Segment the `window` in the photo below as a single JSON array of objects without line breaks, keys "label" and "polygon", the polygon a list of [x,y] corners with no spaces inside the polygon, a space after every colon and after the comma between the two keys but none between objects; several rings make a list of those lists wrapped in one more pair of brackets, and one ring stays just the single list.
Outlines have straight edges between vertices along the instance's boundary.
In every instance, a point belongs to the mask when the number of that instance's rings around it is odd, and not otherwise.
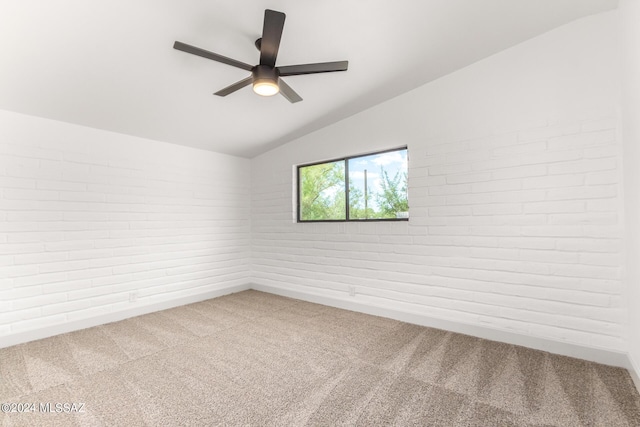
[{"label": "window", "polygon": [[298,222],[329,221],[363,221],[408,220],[408,193],[407,189],[408,171],[407,148],[396,149],[365,155],[334,160],[327,162],[298,166],[297,172],[298,192]]}]

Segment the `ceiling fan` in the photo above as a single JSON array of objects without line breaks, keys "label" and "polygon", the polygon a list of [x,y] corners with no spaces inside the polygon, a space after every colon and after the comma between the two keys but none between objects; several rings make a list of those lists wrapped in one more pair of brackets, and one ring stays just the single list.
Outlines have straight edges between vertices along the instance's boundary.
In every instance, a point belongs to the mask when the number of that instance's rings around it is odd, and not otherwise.
[{"label": "ceiling fan", "polygon": [[270,96],[280,93],[292,104],[303,100],[289,85],[279,77],[308,74],[346,71],[348,67],[348,61],[342,61],[284,66],[275,66],[286,14],[268,9],[265,12],[262,37],[256,40],[255,44],[260,52],[260,59],[259,64],[254,66],[196,47],[177,41],[173,44],[175,49],[243,69],[252,72],[250,76],[216,92],[215,95],[226,96],[252,83],[254,92],[263,96]]}]

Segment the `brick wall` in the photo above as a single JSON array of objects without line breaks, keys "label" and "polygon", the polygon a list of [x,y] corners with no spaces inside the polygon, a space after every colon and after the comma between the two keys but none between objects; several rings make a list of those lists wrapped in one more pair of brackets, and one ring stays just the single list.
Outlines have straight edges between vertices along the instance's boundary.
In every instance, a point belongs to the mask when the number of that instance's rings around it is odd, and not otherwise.
[{"label": "brick wall", "polygon": [[250,273],[249,164],[247,160],[6,112],[0,112],[0,335],[9,335],[205,293],[248,282]]},{"label": "brick wall", "polygon": [[[625,350],[626,293],[621,278],[621,144],[617,136],[615,30],[614,13],[586,18],[553,31],[252,160],[253,281],[259,286],[325,297],[461,323],[610,350]],[[374,151],[408,144],[410,221],[406,223],[294,223],[293,165]]]}]

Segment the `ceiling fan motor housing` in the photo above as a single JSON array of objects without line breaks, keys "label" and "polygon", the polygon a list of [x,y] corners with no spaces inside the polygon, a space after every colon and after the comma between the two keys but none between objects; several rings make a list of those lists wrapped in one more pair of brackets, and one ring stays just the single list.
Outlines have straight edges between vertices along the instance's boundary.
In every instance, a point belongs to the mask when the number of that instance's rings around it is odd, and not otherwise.
[{"label": "ceiling fan motor housing", "polygon": [[256,65],[252,70],[253,83],[270,82],[277,84],[279,79],[279,73],[277,68],[266,65]]},{"label": "ceiling fan motor housing", "polygon": [[271,96],[276,94],[280,91],[279,72],[277,68],[267,65],[258,65],[252,68],[252,80],[254,92],[263,96]]}]

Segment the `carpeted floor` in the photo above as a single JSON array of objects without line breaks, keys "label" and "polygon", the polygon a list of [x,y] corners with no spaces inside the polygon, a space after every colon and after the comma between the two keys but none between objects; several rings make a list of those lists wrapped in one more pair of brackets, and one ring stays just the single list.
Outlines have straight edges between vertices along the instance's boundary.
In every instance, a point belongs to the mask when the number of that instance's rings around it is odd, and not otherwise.
[{"label": "carpeted floor", "polygon": [[547,353],[304,302],[255,291],[248,291],[0,350],[0,402],[17,404],[8,409],[32,412],[0,414],[0,426],[53,425],[111,426],[318,425],[514,426],[640,426],[640,398],[625,370]]}]

